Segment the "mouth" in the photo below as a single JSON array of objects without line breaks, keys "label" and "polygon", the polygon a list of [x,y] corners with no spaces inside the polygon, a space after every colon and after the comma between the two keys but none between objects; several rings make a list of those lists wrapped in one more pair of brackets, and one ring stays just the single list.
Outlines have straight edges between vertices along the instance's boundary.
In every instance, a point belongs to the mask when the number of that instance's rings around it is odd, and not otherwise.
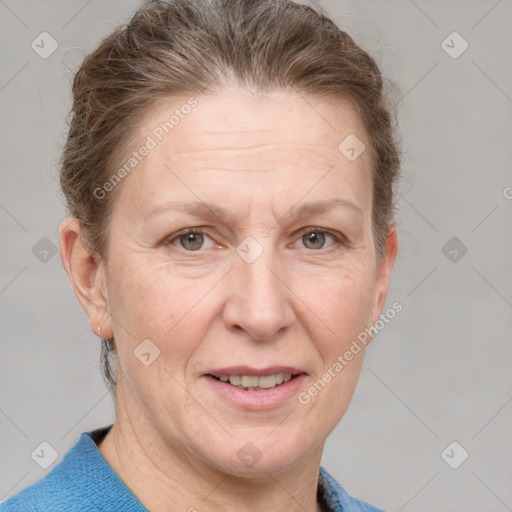
[{"label": "mouth", "polygon": [[290,401],[300,389],[308,374],[304,370],[297,367],[285,366],[273,366],[260,369],[246,366],[233,366],[228,368],[217,369],[209,371],[202,376],[215,394],[222,399],[242,409],[254,411],[268,410],[279,407]]},{"label": "mouth", "polygon": [[213,375],[209,374],[208,375],[216,380],[246,391],[263,391],[277,387],[297,377],[297,375],[281,372],[271,374],[258,376],[256,375],[232,375],[222,374],[217,377]]},{"label": "mouth", "polygon": [[306,372],[300,368],[288,366],[275,366],[259,369],[246,366],[233,366],[228,368],[218,369],[209,371],[205,376],[212,378],[219,382],[226,384],[245,391],[265,391],[282,386],[300,376],[305,376]]}]

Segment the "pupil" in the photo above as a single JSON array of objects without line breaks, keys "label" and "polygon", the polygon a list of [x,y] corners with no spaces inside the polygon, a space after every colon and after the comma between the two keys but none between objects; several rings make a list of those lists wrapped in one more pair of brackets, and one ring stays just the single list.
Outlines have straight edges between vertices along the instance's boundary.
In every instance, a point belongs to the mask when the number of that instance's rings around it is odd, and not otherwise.
[{"label": "pupil", "polygon": [[184,235],[186,240],[185,247],[185,248],[190,249],[195,249],[199,248],[202,244],[202,235],[198,233],[190,233],[185,235]]},{"label": "pupil", "polygon": [[320,247],[316,246],[313,248],[320,248],[323,244],[325,236],[323,233],[319,233],[313,232],[307,235],[308,242],[314,244],[321,242],[320,243]]}]

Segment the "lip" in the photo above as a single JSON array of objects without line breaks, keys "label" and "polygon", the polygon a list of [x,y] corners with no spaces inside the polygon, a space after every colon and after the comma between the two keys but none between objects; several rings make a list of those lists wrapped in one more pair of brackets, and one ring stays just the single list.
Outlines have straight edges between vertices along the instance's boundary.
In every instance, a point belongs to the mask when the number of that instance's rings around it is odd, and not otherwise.
[{"label": "lip", "polygon": [[[212,390],[224,400],[242,409],[255,411],[273,409],[282,405],[288,401],[297,394],[303,382],[306,378],[307,374],[295,368],[278,366],[261,369],[250,368],[245,366],[238,366],[212,371],[207,374],[204,374],[201,378],[210,386]],[[228,383],[221,382],[212,376],[222,375],[266,375],[279,372],[286,373],[291,373],[292,377],[289,381],[281,384],[269,389],[258,391],[249,391],[238,388]]]},{"label": "lip", "polygon": [[204,373],[205,376],[212,375],[218,378],[222,375],[233,376],[240,376],[244,375],[251,376],[261,376],[279,373],[290,373],[292,376],[307,373],[302,369],[296,367],[286,366],[272,366],[260,369],[247,366],[232,366],[226,368],[210,370]]}]

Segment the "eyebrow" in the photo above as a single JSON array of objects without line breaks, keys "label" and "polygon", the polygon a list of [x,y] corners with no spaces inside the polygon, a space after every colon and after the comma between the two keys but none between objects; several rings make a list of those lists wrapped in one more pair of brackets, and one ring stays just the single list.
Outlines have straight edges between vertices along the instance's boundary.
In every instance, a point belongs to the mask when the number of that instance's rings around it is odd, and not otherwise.
[{"label": "eyebrow", "polygon": [[[230,212],[219,206],[198,201],[196,202],[186,202],[176,201],[166,203],[153,210],[144,217],[146,221],[161,213],[168,211],[179,211],[195,217],[210,218],[216,218],[228,223],[232,223],[236,220],[237,216]],[[357,213],[362,217],[363,212],[359,207],[352,203],[342,199],[336,198],[326,201],[319,201],[301,204],[300,206],[292,207],[282,218],[289,216],[294,220],[309,215],[327,212],[337,208],[347,208],[352,210]]]}]

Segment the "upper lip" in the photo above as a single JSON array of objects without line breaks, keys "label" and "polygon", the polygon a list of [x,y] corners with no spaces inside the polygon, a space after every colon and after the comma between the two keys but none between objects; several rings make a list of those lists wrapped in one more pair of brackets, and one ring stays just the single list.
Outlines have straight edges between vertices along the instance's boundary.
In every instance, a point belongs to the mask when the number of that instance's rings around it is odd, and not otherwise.
[{"label": "upper lip", "polygon": [[205,375],[211,375],[218,378],[222,375],[233,376],[261,376],[281,373],[285,373],[293,375],[298,375],[307,372],[297,367],[276,365],[263,368],[256,368],[243,365],[238,366],[232,366],[219,369],[210,370],[205,373]]}]

